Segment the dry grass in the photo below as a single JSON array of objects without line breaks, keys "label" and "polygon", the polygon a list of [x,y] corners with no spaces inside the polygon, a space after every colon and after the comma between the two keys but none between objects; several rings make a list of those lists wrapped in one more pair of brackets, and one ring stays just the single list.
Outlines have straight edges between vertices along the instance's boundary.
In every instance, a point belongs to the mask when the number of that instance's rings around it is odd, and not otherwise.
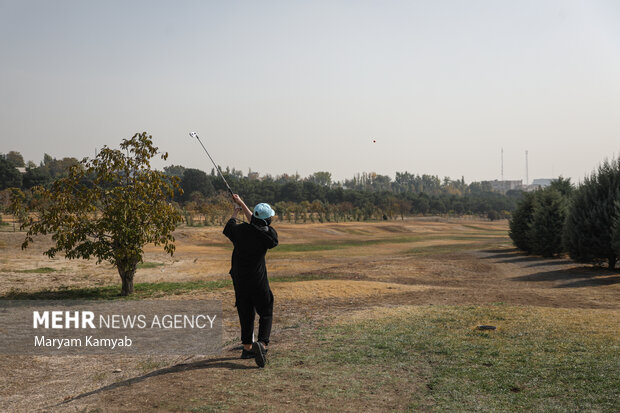
[{"label": "dry grass", "polygon": [[[78,411],[117,406],[123,400],[125,411],[160,410],[210,411],[251,409],[280,412],[311,410],[319,404],[332,411],[347,411],[445,407],[444,412],[464,405],[482,410],[493,393],[476,400],[451,399],[449,395],[467,392],[442,364],[429,366],[420,352],[412,358],[394,352],[387,354],[366,337],[385,336],[386,349],[397,349],[403,336],[412,344],[439,345],[459,358],[491,339],[526,358],[538,336],[546,338],[541,348],[563,355],[563,333],[576,345],[599,350],[601,342],[617,348],[620,287],[617,274],[584,267],[565,260],[547,260],[524,256],[512,250],[507,235],[507,223],[429,218],[392,222],[291,225],[275,222],[282,245],[296,246],[268,251],[267,265],[276,302],[271,367],[262,371],[253,370],[252,361],[237,360],[237,352],[225,351],[221,358],[184,361],[175,358],[117,357],[72,357],[66,358],[0,357],[0,368],[9,373],[0,389],[0,411],[27,411],[56,404],[66,397],[98,391],[63,406]],[[238,343],[238,325],[232,288],[225,283],[216,290],[189,287],[228,281],[231,247],[219,228],[178,228],[176,254],[171,258],[152,246],[147,246],[144,261],[163,264],[137,270],[135,283],[173,283],[170,290],[158,287],[158,299],[221,298],[224,308],[224,341],[229,348]],[[39,237],[31,250],[19,249],[24,233],[0,232],[2,248],[0,295],[12,290],[29,291],[101,287],[120,288],[118,274],[114,268],[88,261],[49,260],[41,254],[50,244],[49,237]],[[353,351],[369,348],[385,356],[368,370],[347,356],[366,357]],[[483,336],[472,328],[478,323],[498,325],[498,330]],[[440,383],[443,387],[436,397],[427,391],[427,383]],[[323,362],[324,350],[338,361]],[[22,272],[41,268],[53,268],[52,272]],[[509,384],[509,368],[499,380]],[[334,340],[322,341],[321,330]],[[532,403],[536,403],[540,393],[531,393]],[[429,381],[430,374],[439,374],[436,382]],[[490,355],[502,349],[489,346]],[[123,369],[121,374],[111,373],[116,367]],[[321,244],[337,247],[322,250]],[[599,361],[595,358],[589,359],[594,367]],[[265,383],[255,388],[251,383]]]},{"label": "dry grass", "polygon": [[407,285],[391,283],[363,281],[341,280],[315,280],[313,281],[303,281],[292,283],[272,283],[271,287],[274,294],[280,300],[291,300],[311,302],[322,299],[341,298],[369,298],[374,297],[378,298],[384,295],[395,294],[413,291],[423,291],[433,287]]}]

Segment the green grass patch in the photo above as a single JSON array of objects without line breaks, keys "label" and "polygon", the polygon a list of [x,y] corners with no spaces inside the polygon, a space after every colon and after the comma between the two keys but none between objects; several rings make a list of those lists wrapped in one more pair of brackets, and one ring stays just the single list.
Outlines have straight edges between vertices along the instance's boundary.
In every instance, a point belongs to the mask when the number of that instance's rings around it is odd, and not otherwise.
[{"label": "green grass patch", "polygon": [[474,225],[464,224],[463,227],[464,227],[480,231],[489,232],[506,232],[506,234],[508,230],[506,229],[501,229],[485,227],[482,227]]},{"label": "green grass patch", "polygon": [[34,269],[18,270],[14,272],[23,273],[49,273],[57,271],[56,269],[49,267],[42,267]]},{"label": "green grass patch", "polygon": [[[288,411],[306,403],[309,394],[326,411],[358,411],[371,406],[375,411],[498,412],[575,412],[579,411],[616,412],[620,410],[620,334],[617,328],[618,311],[505,306],[501,303],[487,306],[412,306],[390,307],[343,315],[338,321],[324,323],[300,341],[300,345],[284,349],[272,348],[267,368],[247,371],[238,380],[216,386],[225,401],[234,405],[243,400],[248,410]],[[485,332],[474,329],[479,324],[494,324],[498,330]],[[261,383],[260,392],[266,397],[259,397],[251,390],[258,379]],[[211,406],[189,403],[185,409]],[[275,395],[285,395],[290,404],[283,404],[282,399]]]},{"label": "green grass patch", "polygon": [[[55,300],[81,299],[104,300],[124,299],[135,300],[185,294],[194,291],[211,291],[232,287],[232,282],[230,278],[219,280],[190,281],[180,282],[134,283],[134,294],[127,297],[120,296],[121,284],[84,288],[71,288],[49,289],[33,292],[14,290],[0,296],[0,300],[7,299],[38,300],[36,299]],[[287,282],[294,282],[321,279],[334,278],[333,276],[321,274],[308,274],[296,276],[283,276],[270,278],[270,283]]]},{"label": "green grass patch", "polygon": [[176,282],[138,283],[134,284],[134,294],[127,297],[120,296],[120,292],[121,288],[120,284],[97,287],[83,288],[70,288],[51,290],[45,290],[34,292],[11,291],[0,297],[0,299],[22,299],[29,300],[44,299],[48,300],[79,299],[109,300],[118,299],[127,299],[132,300],[184,294],[196,290],[211,291],[232,286],[232,281],[229,279],[219,280]]},{"label": "green grass patch", "polygon": [[[383,317],[321,328],[317,334],[321,350],[307,356],[308,364],[319,363],[325,368],[337,370],[347,366],[356,366],[367,375],[388,365],[394,371],[410,371],[402,377],[404,392],[409,381],[425,380],[424,391],[412,391],[409,395],[409,409],[429,407],[434,411],[523,411],[542,412],[603,411],[614,412],[620,410],[620,377],[617,373],[620,366],[620,340],[617,328],[617,312],[599,311],[499,306],[432,306],[392,309]],[[479,324],[498,325],[497,331],[483,332],[474,329]]]},{"label": "green grass patch", "polygon": [[280,244],[274,249],[274,253],[302,252],[333,250],[347,247],[342,245],[336,244],[329,244],[309,243],[307,244]]}]

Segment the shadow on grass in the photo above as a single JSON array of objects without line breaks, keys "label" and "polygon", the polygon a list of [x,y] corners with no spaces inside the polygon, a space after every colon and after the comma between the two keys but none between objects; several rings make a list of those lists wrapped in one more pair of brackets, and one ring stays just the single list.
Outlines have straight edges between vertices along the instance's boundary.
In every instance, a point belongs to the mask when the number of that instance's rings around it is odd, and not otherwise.
[{"label": "shadow on grass", "polygon": [[583,267],[573,268],[565,270],[559,270],[539,272],[532,274],[515,277],[511,279],[515,281],[538,282],[566,282],[555,286],[555,288],[574,288],[600,286],[611,285],[620,283],[620,276],[614,273],[599,268],[587,267]]},{"label": "shadow on grass", "polygon": [[567,259],[548,259],[543,262],[539,262],[527,265],[527,267],[540,267],[547,266],[566,265],[575,264],[575,262]]},{"label": "shadow on grass", "polygon": [[502,248],[496,249],[498,248],[495,249],[489,249],[481,250],[481,252],[490,253],[502,254],[503,255],[510,256],[514,254],[508,254],[510,253],[515,253],[519,251],[517,248]]},{"label": "shadow on grass", "polygon": [[[522,255],[515,249],[514,251],[512,250],[504,250],[507,251],[511,251],[509,252],[505,252],[495,253],[492,255],[483,256],[483,258],[488,259],[513,259],[517,257],[524,257],[526,256]],[[482,250],[482,252],[491,252],[488,250]]]},{"label": "shadow on grass", "polygon": [[536,262],[540,262],[542,261],[547,262],[551,259],[541,257],[539,256],[522,256],[514,257],[513,255],[513,258],[502,260],[501,263],[521,263]]},{"label": "shadow on grass", "polygon": [[45,290],[33,292],[15,291],[10,291],[0,296],[0,300],[58,300],[77,299],[100,300],[110,300],[119,299],[132,300],[182,294],[192,291],[197,290],[211,291],[232,286],[232,280],[211,280],[207,281],[171,282],[145,283],[138,283],[134,285],[134,294],[130,296],[120,296],[121,285],[115,285],[96,287],[69,289]]},{"label": "shadow on grass", "polygon": [[[134,294],[129,296],[120,296],[121,285],[115,285],[84,288],[45,290],[33,292],[17,291],[10,291],[0,296],[0,300],[117,300],[136,300],[148,298],[154,298],[184,294],[193,291],[212,291],[232,287],[232,279],[177,282],[138,283],[134,285]],[[309,273],[304,275],[270,277],[270,282],[297,282],[301,281],[336,278],[333,274],[313,274]]]},{"label": "shadow on grass", "polygon": [[223,358],[208,359],[186,364],[177,364],[173,366],[156,370],[146,374],[114,383],[89,392],[83,393],[63,401],[51,407],[56,407],[64,405],[76,400],[100,393],[135,384],[143,381],[149,378],[174,373],[186,371],[214,368],[225,368],[231,370],[237,370],[258,369],[258,366],[249,366],[245,364],[233,363],[232,360],[240,360],[236,357],[225,357]]}]

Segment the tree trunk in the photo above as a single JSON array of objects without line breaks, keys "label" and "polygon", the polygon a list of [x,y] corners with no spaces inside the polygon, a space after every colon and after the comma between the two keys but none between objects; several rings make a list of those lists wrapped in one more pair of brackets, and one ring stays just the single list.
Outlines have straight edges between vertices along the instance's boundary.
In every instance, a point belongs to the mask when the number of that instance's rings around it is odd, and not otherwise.
[{"label": "tree trunk", "polygon": [[612,254],[608,259],[608,266],[610,270],[614,270],[616,264],[617,258],[615,254]]},{"label": "tree trunk", "polygon": [[136,270],[137,265],[137,261],[131,261],[133,262],[121,263],[117,264],[118,271],[122,281],[122,285],[121,296],[127,296],[133,294],[134,290],[133,281]]}]

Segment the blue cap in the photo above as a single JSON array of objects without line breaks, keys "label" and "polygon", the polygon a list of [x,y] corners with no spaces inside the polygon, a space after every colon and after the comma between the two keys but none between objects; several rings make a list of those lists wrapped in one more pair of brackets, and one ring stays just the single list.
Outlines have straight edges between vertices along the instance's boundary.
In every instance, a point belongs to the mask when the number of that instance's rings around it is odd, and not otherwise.
[{"label": "blue cap", "polygon": [[274,216],[276,214],[275,213],[268,203],[260,203],[254,207],[253,215],[258,218],[262,219],[266,219]]}]

